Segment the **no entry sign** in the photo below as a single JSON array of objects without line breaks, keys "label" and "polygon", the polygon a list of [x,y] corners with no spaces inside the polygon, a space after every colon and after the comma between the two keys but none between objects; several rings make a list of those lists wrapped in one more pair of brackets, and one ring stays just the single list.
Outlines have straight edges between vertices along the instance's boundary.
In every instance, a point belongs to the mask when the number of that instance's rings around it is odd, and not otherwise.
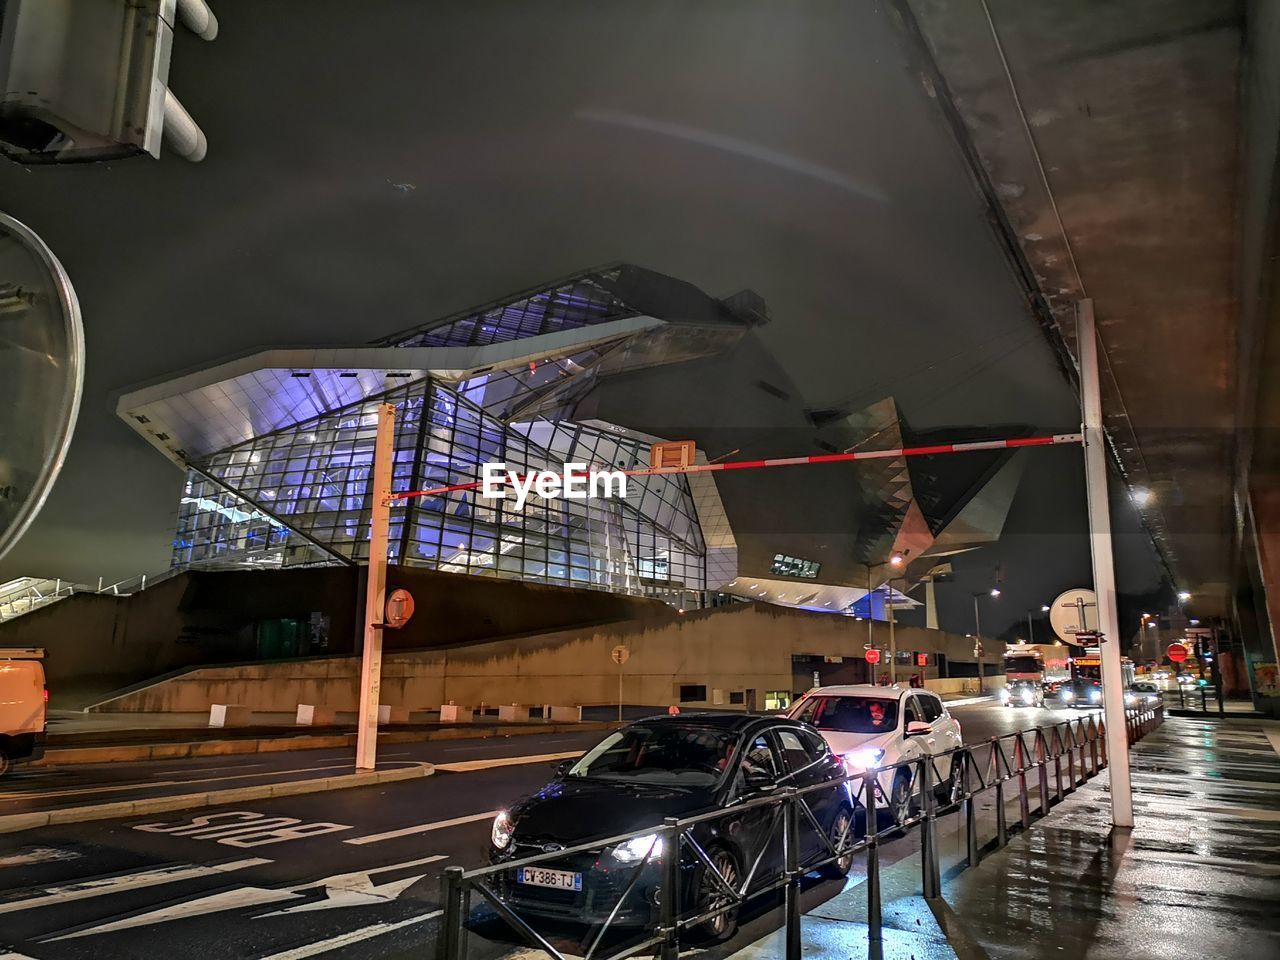
[{"label": "no entry sign", "polygon": [[880,661],[880,650],[872,648],[865,651],[865,658],[868,663],[875,664]]},{"label": "no entry sign", "polygon": [[1184,661],[1188,658],[1188,652],[1182,644],[1175,643],[1168,646],[1166,653],[1169,660],[1174,663],[1180,663]]}]

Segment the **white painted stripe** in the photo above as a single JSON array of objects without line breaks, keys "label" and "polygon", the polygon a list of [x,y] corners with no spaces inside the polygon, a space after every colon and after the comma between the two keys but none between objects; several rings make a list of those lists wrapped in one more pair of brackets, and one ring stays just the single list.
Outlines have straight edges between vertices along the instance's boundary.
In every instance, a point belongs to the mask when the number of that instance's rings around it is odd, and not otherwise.
[{"label": "white painted stripe", "polygon": [[154,781],[48,791],[42,793],[26,792],[14,792],[0,795],[0,800],[17,799],[47,799],[75,795],[149,789],[165,786],[205,784],[258,777],[271,778],[293,774],[325,772],[332,770],[332,766],[313,766],[313,767],[278,770],[191,779]]},{"label": "white painted stripe", "polygon": [[0,903],[0,914],[9,913],[90,898],[221,874],[274,862],[263,858],[252,858],[219,864],[193,866],[184,864],[119,876],[90,880],[63,886],[46,888],[38,895],[19,900]]},{"label": "white painted stripe", "polygon": [[35,959],[26,955],[13,952],[6,952],[4,953],[0,953],[0,960],[33,960]]},{"label": "white painted stripe", "polygon": [[469,772],[509,766],[548,762],[567,759],[575,759],[583,755],[583,751],[570,751],[558,753],[452,762],[434,765],[437,772]]},{"label": "white painted stripe", "polygon": [[442,821],[418,825],[397,830],[347,839],[343,842],[347,844],[360,845],[424,833],[492,818],[496,816],[499,811],[493,810],[487,812],[464,816]]},{"label": "white painted stripe", "polygon": [[439,917],[443,911],[437,910],[423,915],[392,923],[382,922],[354,930],[329,939],[301,946],[261,958],[259,960],[301,960],[380,936],[401,929],[422,923]]}]

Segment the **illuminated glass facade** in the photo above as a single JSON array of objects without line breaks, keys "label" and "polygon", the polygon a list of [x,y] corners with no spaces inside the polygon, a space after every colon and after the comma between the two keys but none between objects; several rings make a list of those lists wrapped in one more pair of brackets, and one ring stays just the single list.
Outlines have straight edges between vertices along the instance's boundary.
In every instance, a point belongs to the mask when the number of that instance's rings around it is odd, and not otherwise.
[{"label": "illuminated glass facade", "polygon": [[[174,567],[280,568],[305,564],[367,562],[370,527],[370,483],[378,404],[388,401],[396,407],[393,490],[415,490],[476,481],[484,463],[503,463],[520,474],[578,463],[597,470],[647,466],[650,440],[616,425],[571,419],[576,403],[603,378],[616,372],[713,353],[739,337],[744,326],[728,318],[716,323],[662,324],[612,337],[588,332],[558,354],[388,381],[388,389],[199,457],[189,456],[172,558]],[[678,605],[699,606],[706,599],[708,552],[694,501],[707,510],[706,491],[694,491],[684,476],[629,477],[627,497],[580,500],[531,496],[520,510],[513,499],[484,499],[476,490],[397,501],[391,510],[390,561],[447,571],[536,581],[659,598]],[[581,276],[384,340],[391,347],[478,347],[589,327],[628,317],[648,317],[605,287],[616,272]],[[325,378],[309,377],[313,393],[325,393]]]}]

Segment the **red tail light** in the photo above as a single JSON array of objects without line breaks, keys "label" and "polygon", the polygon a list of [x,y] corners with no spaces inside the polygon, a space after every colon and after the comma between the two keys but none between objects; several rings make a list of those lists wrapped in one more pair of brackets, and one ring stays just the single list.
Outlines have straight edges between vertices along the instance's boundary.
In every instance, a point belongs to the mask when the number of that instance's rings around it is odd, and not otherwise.
[{"label": "red tail light", "polygon": [[43,701],[46,705],[49,701],[49,691],[47,687],[43,689]]}]

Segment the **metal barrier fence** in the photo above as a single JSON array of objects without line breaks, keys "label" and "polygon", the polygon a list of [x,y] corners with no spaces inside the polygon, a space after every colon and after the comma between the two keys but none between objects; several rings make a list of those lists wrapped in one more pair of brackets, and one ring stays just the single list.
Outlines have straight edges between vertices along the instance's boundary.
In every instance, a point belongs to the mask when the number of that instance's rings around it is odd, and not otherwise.
[{"label": "metal barrier fence", "polygon": [[[570,847],[471,870],[450,866],[442,877],[443,917],[438,946],[438,960],[466,960],[467,928],[473,893],[534,947],[559,960],[567,957],[495,891],[493,881],[519,869],[554,863],[581,853],[596,853],[642,837],[657,837],[637,863],[606,920],[591,926],[581,944],[584,960],[593,960],[623,907],[652,863],[658,868],[657,923],[606,959],[619,960],[656,946],[662,960],[676,960],[683,934],[737,910],[749,900],[778,889],[784,890],[786,960],[801,958],[801,879],[806,874],[865,853],[868,939],[872,956],[880,955],[883,934],[878,847],[886,839],[920,827],[923,897],[932,899],[942,895],[936,818],[941,814],[960,813],[966,840],[965,868],[978,865],[984,853],[978,830],[977,800],[989,791],[995,791],[995,849],[1007,844],[1009,831],[1006,791],[1011,783],[1018,796],[1017,819],[1022,830],[1106,766],[1105,728],[1093,715],[1007,735],[802,788],[784,788],[733,806]],[[764,843],[742,875],[727,877],[693,834],[698,826],[756,809],[769,812],[768,838],[780,835],[784,867],[776,878],[756,884],[756,876],[771,842]],[[857,838],[852,825],[841,836],[832,837],[822,828],[807,798],[842,782],[850,784],[866,827]],[[893,782],[905,770],[911,799],[903,813],[881,830],[877,811],[890,805],[882,784],[887,772]],[[1127,740],[1132,744],[1163,722],[1163,704],[1126,709]],[[685,908],[688,890],[681,887],[682,866],[698,866],[717,891],[714,899]],[[807,830],[823,841],[819,859],[801,863],[801,837]],[[1035,777],[1039,797],[1033,812],[1028,781]],[[939,760],[951,758],[947,775],[939,776]],[[986,749],[985,763],[974,755]]]}]

